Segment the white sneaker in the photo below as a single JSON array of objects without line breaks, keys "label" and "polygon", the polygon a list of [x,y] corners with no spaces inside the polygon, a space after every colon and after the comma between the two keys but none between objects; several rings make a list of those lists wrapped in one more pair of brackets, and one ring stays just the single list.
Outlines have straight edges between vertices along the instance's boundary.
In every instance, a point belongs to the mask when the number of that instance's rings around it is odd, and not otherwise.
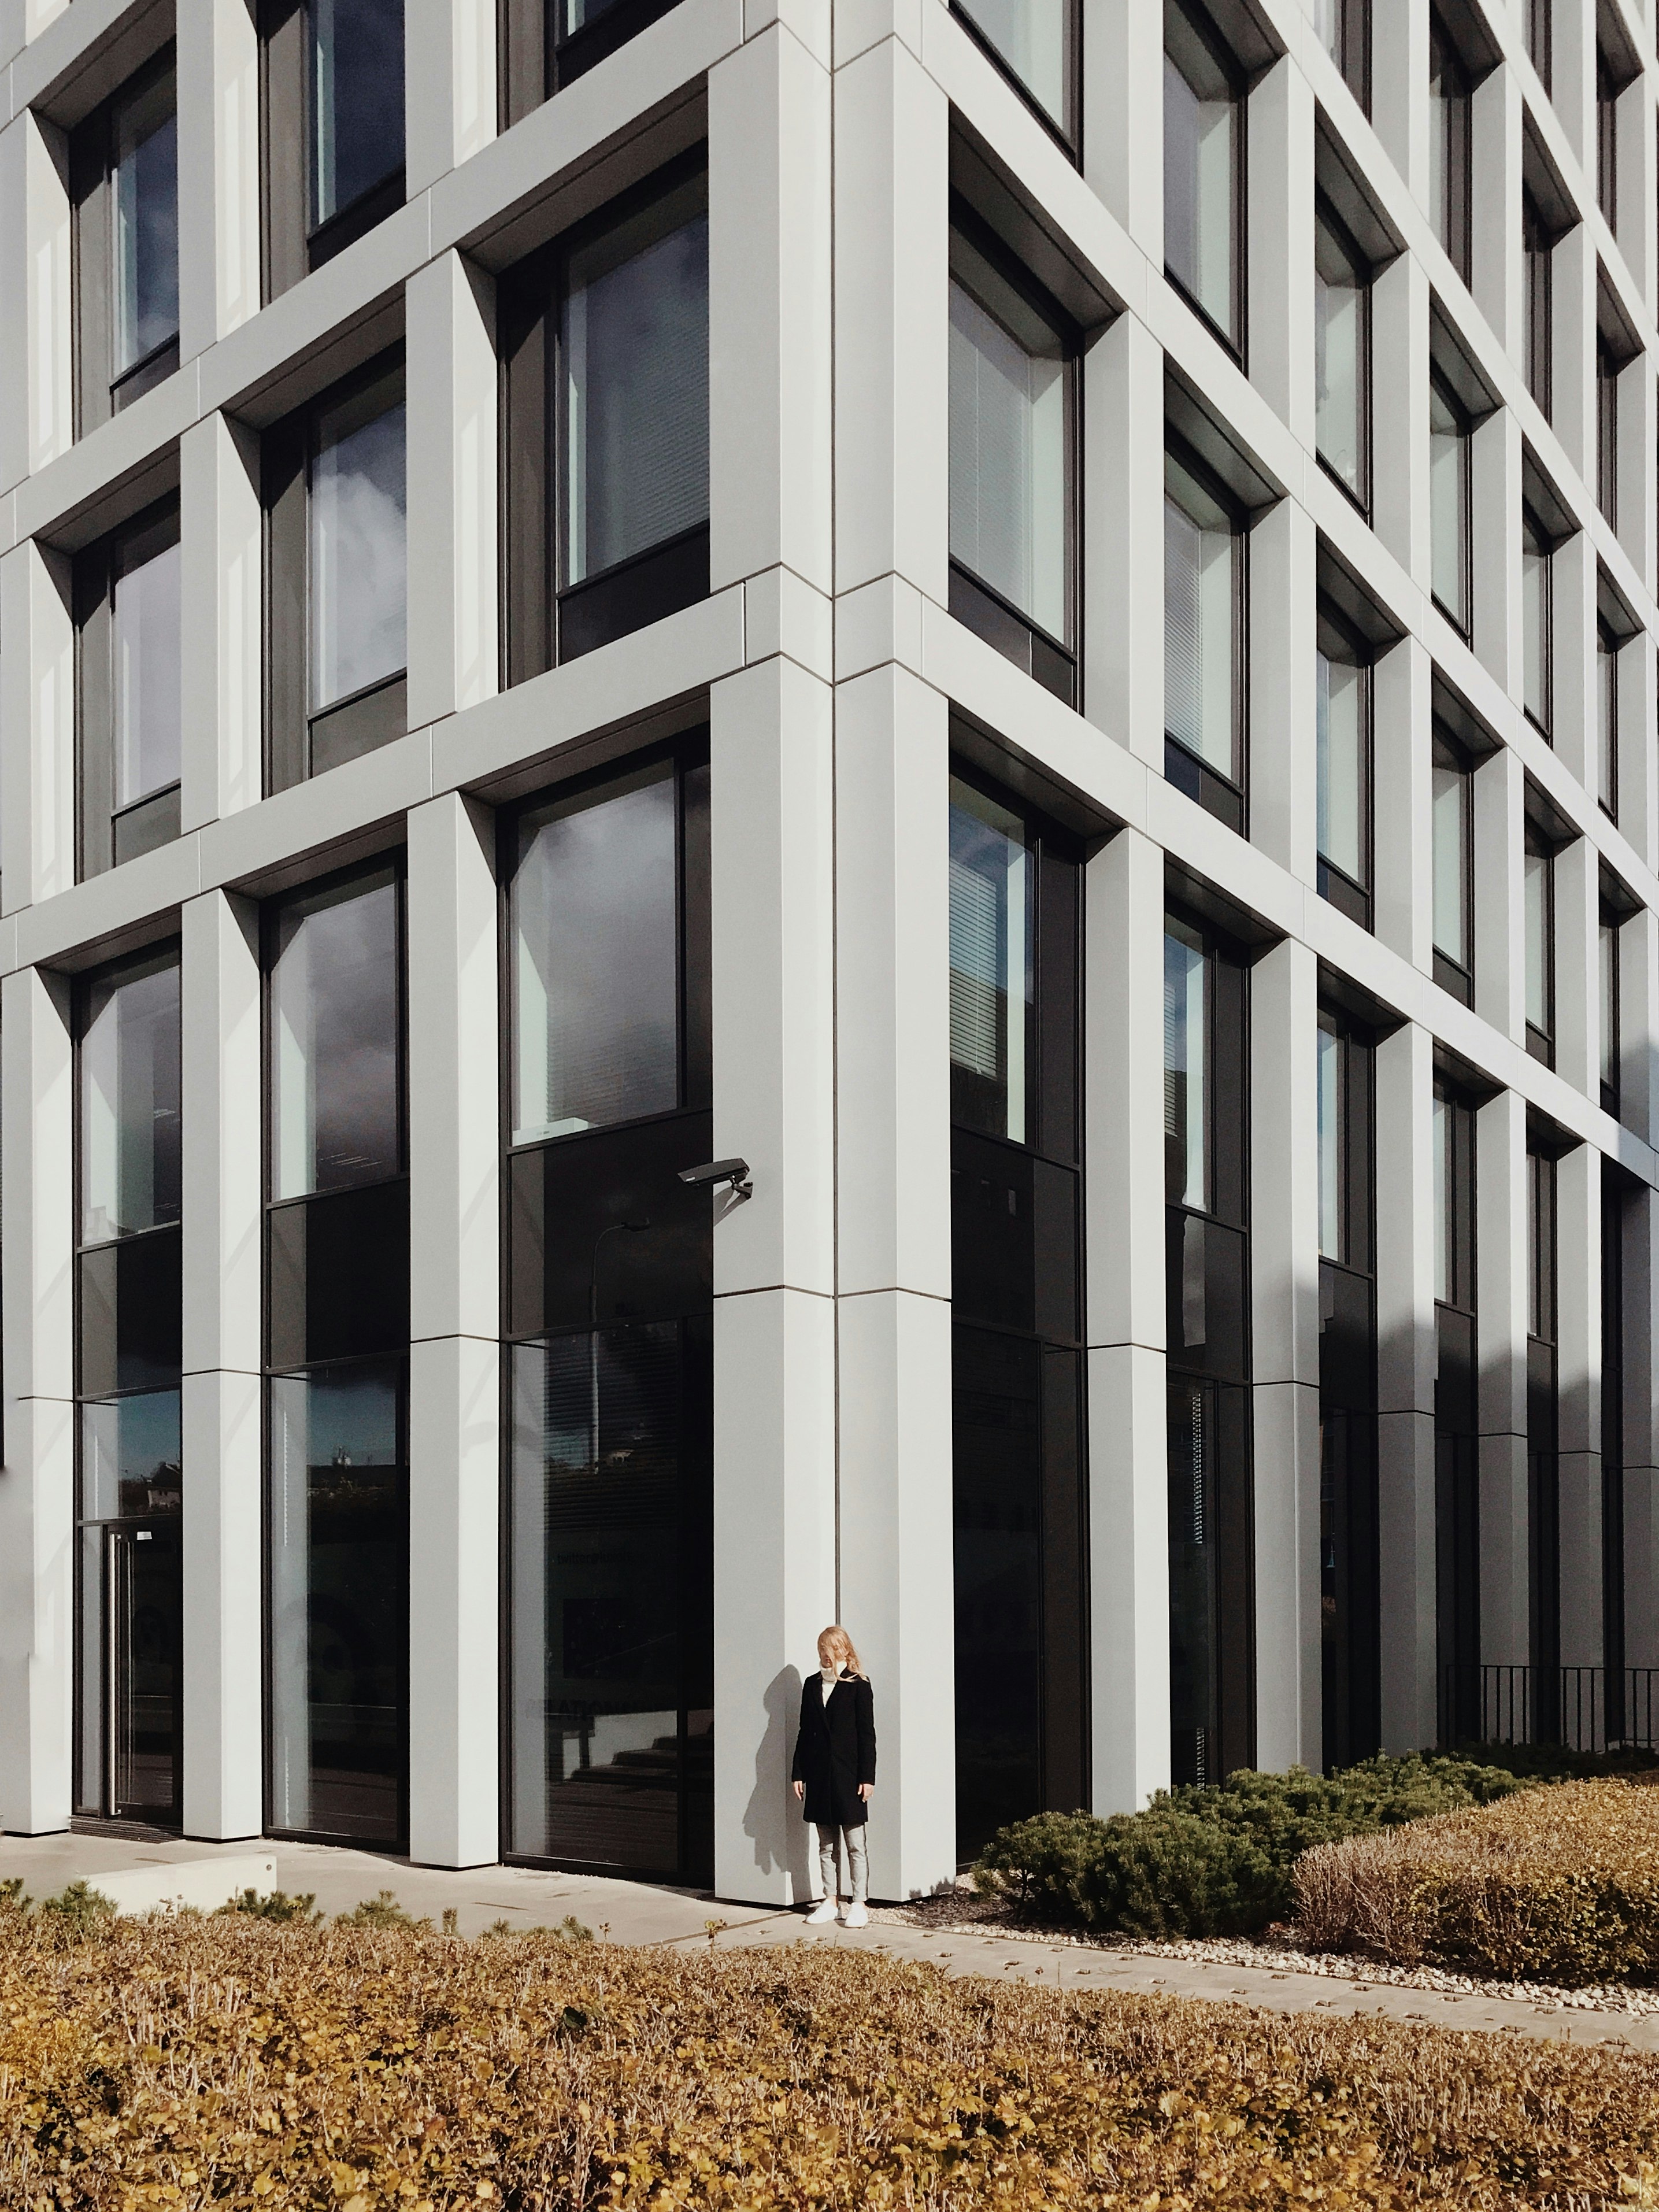
[{"label": "white sneaker", "polygon": [[865,1904],[859,1902],[850,1904],[842,1917],[842,1925],[848,1928],[863,1928],[869,1924],[868,1913]]},{"label": "white sneaker", "polygon": [[838,1909],[836,1902],[832,1897],[826,1897],[806,1917],[806,1924],[823,1924],[836,1920]]}]

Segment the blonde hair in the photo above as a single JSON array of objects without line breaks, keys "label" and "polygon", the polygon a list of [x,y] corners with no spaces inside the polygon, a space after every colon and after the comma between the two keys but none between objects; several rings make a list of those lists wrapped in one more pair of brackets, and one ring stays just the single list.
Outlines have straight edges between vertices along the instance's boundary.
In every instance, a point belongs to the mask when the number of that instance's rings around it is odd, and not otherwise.
[{"label": "blonde hair", "polygon": [[864,1672],[858,1653],[847,1630],[839,1625],[832,1624],[820,1632],[817,1643],[822,1664],[826,1646],[833,1660],[856,1676],[863,1677]]}]

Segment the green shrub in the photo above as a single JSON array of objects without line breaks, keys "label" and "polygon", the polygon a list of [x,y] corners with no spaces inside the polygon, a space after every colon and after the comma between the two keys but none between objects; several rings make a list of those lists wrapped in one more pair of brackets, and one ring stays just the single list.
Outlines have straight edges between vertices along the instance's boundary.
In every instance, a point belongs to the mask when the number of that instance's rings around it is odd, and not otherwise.
[{"label": "green shrub", "polygon": [[431,1923],[428,1918],[416,1919],[407,1912],[390,1889],[383,1889],[372,1899],[361,1901],[350,1912],[336,1915],[336,1926],[368,1929],[409,1928],[429,1930]]},{"label": "green shrub", "polygon": [[250,1887],[216,1910],[218,1915],[241,1914],[280,1923],[298,1922],[316,1925],[322,1923],[324,1916],[315,1910],[315,1893],[289,1894],[278,1888],[262,1895]]},{"label": "green shrub", "polygon": [[115,1903],[82,1879],[70,1882],[59,1894],[42,1899],[37,1910],[40,1917],[56,1923],[59,1932],[77,1938],[98,1934],[116,1915]]},{"label": "green shrub", "polygon": [[1395,1759],[1380,1755],[1327,1777],[1297,1767],[1281,1774],[1239,1769],[1221,1785],[1186,1785],[1156,1794],[1144,1812],[1100,1818],[1085,1814],[1039,1815],[1005,1828],[990,1840],[974,1872],[982,1893],[1006,1896],[1027,1916],[1152,1937],[1247,1933],[1289,1917],[1294,1901],[1292,1868],[1303,1851],[1355,1835],[1376,1833],[1424,1817],[1494,1802],[1528,1785],[1513,1773],[1472,1759],[1413,1753]]}]

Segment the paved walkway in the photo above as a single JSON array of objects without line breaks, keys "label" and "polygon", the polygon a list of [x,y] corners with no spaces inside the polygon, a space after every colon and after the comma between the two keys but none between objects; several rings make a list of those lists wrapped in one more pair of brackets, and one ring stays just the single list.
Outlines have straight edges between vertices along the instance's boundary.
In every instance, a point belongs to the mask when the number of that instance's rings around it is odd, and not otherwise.
[{"label": "paved walkway", "polygon": [[1179,1994],[1293,2013],[1316,2009],[1588,2043],[1608,2043],[1659,2052],[1659,2016],[1597,2013],[1476,1996],[1449,1996],[1353,1979],[1196,1962],[977,1933],[934,1933],[884,1918],[861,1931],[805,1927],[802,1912],[713,1900],[700,1893],[596,1877],[499,1866],[456,1872],[355,1850],[290,1843],[220,1845],[184,1841],[131,1841],[105,1836],[60,1834],[38,1838],[0,1837],[0,1880],[19,1875],[36,1898],[102,1872],[262,1850],[276,1855],[279,1885],[290,1892],[313,1891],[319,1906],[332,1915],[389,1888],[410,1912],[434,1918],[453,1908],[461,1933],[473,1935],[501,1918],[518,1927],[556,1924],[570,1913],[611,1942],[694,1948],[713,1940],[721,1947],[799,1942],[836,1943],[935,1962],[950,1973],[1043,1979],[1056,1986]]}]

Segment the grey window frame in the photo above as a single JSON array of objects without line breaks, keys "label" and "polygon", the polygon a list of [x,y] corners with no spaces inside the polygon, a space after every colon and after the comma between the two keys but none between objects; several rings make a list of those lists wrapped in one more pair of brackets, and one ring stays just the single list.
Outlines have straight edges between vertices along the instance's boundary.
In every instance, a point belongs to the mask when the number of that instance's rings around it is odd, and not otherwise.
[{"label": "grey window frame", "polygon": [[[1529,537],[1545,562],[1542,590],[1541,679],[1543,692],[1541,716],[1525,698],[1524,649],[1522,672],[1522,711],[1527,720],[1547,742],[1553,743],[1553,557],[1557,546],[1533,505],[1523,498],[1522,514],[1523,556]],[[1522,613],[1524,644],[1524,603]]]},{"label": "grey window frame", "polygon": [[1522,235],[1526,283],[1526,374],[1528,390],[1547,421],[1553,418],[1553,250],[1556,240],[1535,194],[1522,184]]},{"label": "grey window frame", "polygon": [[1358,669],[1361,679],[1360,852],[1363,877],[1357,879],[1320,851],[1316,853],[1316,889],[1320,896],[1368,931],[1372,926],[1374,871],[1374,653],[1372,648],[1322,593],[1316,605],[1317,651],[1328,659],[1338,657],[1328,649],[1328,641],[1340,647],[1343,663]]},{"label": "grey window frame", "polygon": [[1164,278],[1242,367],[1248,362],[1248,240],[1249,221],[1248,177],[1249,104],[1247,79],[1242,66],[1201,0],[1164,0],[1164,20],[1172,13],[1182,17],[1194,38],[1207,51],[1227,82],[1236,114],[1233,182],[1235,233],[1231,258],[1230,310],[1233,327],[1231,333],[1221,326],[1165,260],[1164,265]]},{"label": "grey window frame", "polygon": [[1471,70],[1439,8],[1430,5],[1430,47],[1431,72],[1437,51],[1442,65],[1454,77],[1456,112],[1450,118],[1451,135],[1448,155],[1449,167],[1455,171],[1449,191],[1449,237],[1443,242],[1449,260],[1466,286],[1470,283],[1472,267],[1473,154],[1472,143],[1473,85]]},{"label": "grey window frame", "polygon": [[1596,506],[1611,530],[1616,533],[1618,526],[1619,426],[1619,383],[1623,366],[1604,332],[1598,329],[1595,342],[1596,436]]},{"label": "grey window frame", "polygon": [[121,574],[179,542],[179,495],[172,492],[74,556],[73,589],[76,639],[76,809],[77,880],[85,880],[173,840],[180,835],[180,783],[176,780],[118,810],[114,803],[113,589]]},{"label": "grey window frame", "polygon": [[404,367],[401,342],[336,381],[264,434],[261,449],[264,541],[264,786],[267,795],[309,780],[313,774],[313,744],[317,726],[327,720],[348,733],[345,760],[377,749],[408,732],[407,670],[397,672],[313,714],[310,706],[309,497],[317,422],[323,414],[365,386]]},{"label": "grey window frame", "polygon": [[1463,940],[1469,957],[1467,965],[1459,963],[1434,942],[1431,920],[1431,933],[1435,982],[1463,1005],[1473,1006],[1475,940],[1475,904],[1474,892],[1474,781],[1477,763],[1438,714],[1431,724],[1431,761],[1462,776],[1464,786],[1460,881],[1463,914]]},{"label": "grey window frame", "polygon": [[1536,74],[1547,95],[1553,95],[1553,0],[1527,0],[1525,27],[1526,48]]},{"label": "grey window frame", "polygon": [[1070,65],[1066,113],[1058,116],[1045,105],[976,21],[966,0],[950,0],[951,13],[1037,119],[1080,167],[1083,156],[1082,72],[1085,13],[1082,0],[1062,0],[1066,15],[1066,37],[1069,46]]},{"label": "grey window frame", "polygon": [[1541,980],[1545,1024],[1540,1028],[1523,1012],[1526,1048],[1529,1056],[1553,1068],[1555,1060],[1557,945],[1555,862],[1559,848],[1559,842],[1529,813],[1523,818],[1523,854],[1540,857],[1547,863],[1543,878]]},{"label": "grey window frame", "polygon": [[171,40],[96,108],[70,135],[69,154],[71,239],[76,434],[82,437],[174,374],[179,360],[178,331],[117,377],[111,373],[115,274],[112,252],[112,191],[115,160],[114,130],[120,106],[170,72],[176,77],[176,47]]},{"label": "grey window frame", "polygon": [[310,117],[305,31],[307,0],[258,0],[262,298],[268,303],[323,265],[405,204],[406,162],[313,230],[310,222]]},{"label": "grey window frame", "polygon": [[1435,590],[1431,572],[1431,598],[1463,640],[1469,641],[1473,627],[1473,531],[1472,446],[1474,426],[1468,411],[1449,380],[1431,357],[1430,364],[1430,384],[1453,416],[1459,444],[1458,491],[1461,574],[1467,603],[1462,609],[1450,607]]},{"label": "grey window frame", "polygon": [[1230,520],[1234,542],[1232,568],[1232,777],[1225,777],[1164,730],[1164,778],[1242,836],[1248,835],[1249,720],[1249,552],[1251,516],[1235,495],[1167,421],[1164,453],[1196,482]]},{"label": "grey window frame", "polygon": [[1358,484],[1350,486],[1316,444],[1316,458],[1327,475],[1366,517],[1370,516],[1372,490],[1372,439],[1373,272],[1370,259],[1327,195],[1316,187],[1315,200],[1316,230],[1323,229],[1352,270],[1358,295],[1359,334],[1356,374],[1358,457]]},{"label": "grey window frame", "polygon": [[592,22],[568,36],[561,35],[556,21],[560,0],[496,0],[497,40],[501,61],[497,103],[499,128],[504,132],[672,10],[679,0],[613,0]]}]

